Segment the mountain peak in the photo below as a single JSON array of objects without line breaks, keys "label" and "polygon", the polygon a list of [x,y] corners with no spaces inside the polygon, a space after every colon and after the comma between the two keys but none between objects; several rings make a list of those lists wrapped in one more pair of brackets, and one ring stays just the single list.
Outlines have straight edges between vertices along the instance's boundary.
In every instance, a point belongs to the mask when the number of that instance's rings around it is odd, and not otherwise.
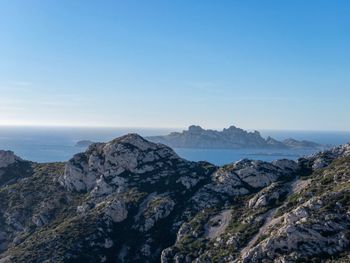
[{"label": "mountain peak", "polygon": [[117,138],[109,142],[108,144],[112,144],[116,145],[121,144],[129,144],[140,149],[145,150],[145,149],[159,147],[155,143],[148,141],[138,134],[136,133],[130,133],[123,136]]},{"label": "mountain peak", "polygon": [[147,140],[143,138],[143,137],[136,133],[129,133],[125,135],[124,135],[113,140],[111,141],[114,142],[125,142],[142,141],[147,141]]},{"label": "mountain peak", "polygon": [[222,129],[225,130],[233,130],[240,129],[235,126],[235,125],[231,125],[227,128]]},{"label": "mountain peak", "polygon": [[204,130],[201,126],[197,125],[191,125],[190,127],[189,125],[188,132],[192,133],[196,133],[204,131]]},{"label": "mountain peak", "polygon": [[75,155],[72,159],[67,162],[64,175],[60,179],[61,184],[72,190],[79,191],[89,191],[97,187],[106,180],[116,180],[121,182],[125,180],[119,178],[123,173],[141,174],[146,174],[154,170],[159,166],[161,162],[170,162],[181,159],[172,149],[164,145],[150,142],[137,134],[131,133],[115,139],[107,143],[97,143],[90,145],[86,151]]}]

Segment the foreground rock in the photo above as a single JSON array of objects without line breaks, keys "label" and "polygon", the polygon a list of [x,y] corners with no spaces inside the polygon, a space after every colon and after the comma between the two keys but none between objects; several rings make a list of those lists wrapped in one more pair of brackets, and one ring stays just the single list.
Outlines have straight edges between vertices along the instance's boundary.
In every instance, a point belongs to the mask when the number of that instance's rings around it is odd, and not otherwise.
[{"label": "foreground rock", "polygon": [[[1,168],[12,183],[0,185],[0,262],[192,262],[328,262],[346,262],[350,247],[350,145],[344,145],[297,161],[281,160],[270,162],[243,160],[220,167],[204,162],[190,162],[181,158],[171,149],[164,145],[150,142],[135,134],[129,134],[106,143],[91,144],[85,152],[76,155],[66,163],[38,164],[5,157],[8,163],[6,167]],[[19,167],[26,168],[23,174]]]},{"label": "foreground rock", "polygon": [[[86,262],[111,261],[120,258],[125,262],[134,262],[143,259],[150,261],[159,260],[161,250],[171,245],[182,222],[186,221],[193,213],[191,197],[202,187],[210,182],[212,172],[217,168],[211,164],[189,162],[181,158],[171,149],[163,145],[152,143],[135,134],[130,134],[104,144],[92,144],[85,153],[78,154],[65,164],[31,164],[33,170],[30,177],[17,183],[10,188],[0,189],[0,230],[2,258],[7,258],[11,262],[63,262],[69,261]],[[26,196],[25,203],[21,206],[22,196]]]},{"label": "foreground rock", "polygon": [[[349,144],[316,154],[309,158],[300,160],[296,176],[290,180],[277,180],[249,198],[238,198],[230,207],[232,220],[226,227],[224,232],[212,239],[205,234],[205,230],[212,220],[221,216],[224,210],[220,209],[208,212],[196,217],[186,224],[186,232],[181,229],[181,238],[171,247],[162,252],[162,262],[321,262],[348,262],[350,253],[350,159],[350,145]],[[320,163],[320,159],[324,165],[322,171],[316,164]],[[295,169],[295,165],[289,165],[290,168]],[[221,225],[222,221],[215,224]],[[298,175],[302,175],[301,179]]]}]

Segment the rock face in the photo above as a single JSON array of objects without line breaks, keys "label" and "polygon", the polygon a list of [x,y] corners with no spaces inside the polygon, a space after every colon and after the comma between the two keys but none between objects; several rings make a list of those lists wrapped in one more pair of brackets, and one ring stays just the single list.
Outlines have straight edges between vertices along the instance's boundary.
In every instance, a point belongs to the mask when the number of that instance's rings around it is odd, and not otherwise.
[{"label": "rock face", "polygon": [[125,183],[125,175],[123,178],[122,174],[130,174],[145,175],[166,166],[162,160],[172,161],[180,159],[173,150],[165,146],[148,142],[141,137],[135,134],[130,134],[105,144],[99,143],[91,145],[85,153],[79,154],[69,161],[66,166],[65,174],[60,178],[60,182],[70,190],[81,191],[88,191],[92,190],[101,195],[117,190],[121,190]]},{"label": "rock face", "polygon": [[309,141],[300,141],[293,139],[288,139],[282,142],[269,137],[265,140],[258,131],[248,132],[242,129],[232,126],[221,131],[211,130],[206,130],[198,126],[193,125],[181,133],[177,132],[170,133],[169,135],[163,136],[155,136],[147,137],[149,140],[167,145],[171,147],[180,148],[190,148],[221,149],[231,149],[254,148],[292,149],[299,148],[321,149],[326,147],[325,146]]},{"label": "rock face", "polygon": [[312,156],[307,160],[310,166],[311,164],[313,170],[314,168],[315,170],[326,167],[335,159],[341,157],[345,157],[350,156],[350,144],[346,144],[341,146],[333,148],[329,150],[324,151],[317,153]]},{"label": "rock face", "polygon": [[[209,163],[202,162],[196,163],[187,161],[181,158],[171,149],[164,145],[152,143],[135,134],[129,134],[106,143],[93,144],[84,152],[76,155],[65,164],[39,164],[31,163],[32,172],[30,177],[19,181],[11,188],[0,189],[0,230],[2,242],[0,258],[9,258],[10,262],[42,262],[46,261],[57,262],[75,261],[80,262],[110,262],[122,257],[122,262],[149,261],[159,261],[161,250],[171,245],[176,236],[176,231],[180,226],[196,210],[192,209],[191,197],[203,186],[210,183],[212,172],[217,168]],[[27,196],[24,205],[20,205],[23,195]],[[46,244],[41,243],[44,235]]]},{"label": "rock face", "polygon": [[[212,219],[221,216],[225,208],[198,215],[180,229],[178,239],[173,246],[163,250],[161,258],[163,262],[348,262],[350,251],[350,188],[349,184],[350,164],[349,144],[321,152],[295,163],[285,160],[276,161],[271,164],[278,167],[291,176],[276,178],[274,182],[247,198],[239,198],[229,206],[233,212],[231,222],[225,229],[225,231],[213,240],[206,238],[205,227]],[[227,175],[223,176],[221,169],[215,173],[222,177],[221,181],[226,181],[227,188],[237,187],[241,185],[241,178],[236,172],[227,180]],[[314,165],[322,162],[322,170]],[[233,164],[231,167],[236,169],[241,167]],[[202,230],[198,230],[198,224],[202,226]],[[269,173],[274,173],[270,166]],[[248,165],[250,170],[255,166]],[[269,171],[264,166],[263,170]],[[264,182],[266,177],[262,176]]]},{"label": "rock face", "polygon": [[[0,170],[6,172],[7,178],[16,178],[11,184],[0,185],[0,262],[204,262],[347,262],[350,249],[350,144],[334,148],[297,161],[283,160],[268,162],[243,160],[220,167],[204,162],[190,162],[181,158],[171,149],[164,145],[150,142],[135,134],[129,134],[106,143],[94,143],[84,152],[76,155],[66,163],[37,164],[7,157],[8,164]],[[200,128],[193,126],[193,132],[201,132]]]},{"label": "rock face", "polygon": [[274,182],[279,181],[287,180],[297,172],[299,166],[294,161],[282,160],[271,163],[260,161],[243,159],[230,165],[227,165],[217,170],[213,175],[212,189],[218,192],[227,194],[234,196],[246,194],[255,189],[260,189],[270,185]]},{"label": "rock face", "polygon": [[15,155],[12,151],[6,151],[0,150],[0,168],[4,168],[10,165],[15,163],[17,161],[21,160],[20,158]]},{"label": "rock face", "polygon": [[12,151],[4,151],[0,150],[0,187],[3,186],[15,183],[18,179],[24,178],[30,175],[31,173],[31,167],[29,162],[23,160],[19,157],[15,155]]},{"label": "rock face", "polygon": [[310,261],[312,259],[324,255],[320,258],[336,258],[343,252],[347,252],[349,247],[350,223],[349,211],[350,205],[349,197],[350,193],[349,183],[350,175],[350,159],[344,156],[349,154],[344,150],[349,147],[347,145],[326,153],[326,155],[332,152],[338,152],[342,158],[338,158],[321,173],[312,174],[309,179],[311,182],[309,186],[302,189],[290,197],[280,208],[280,213],[276,214],[274,223],[269,225],[262,234],[264,238],[240,256],[242,262],[258,262],[266,259],[267,254],[271,258],[278,262]]}]

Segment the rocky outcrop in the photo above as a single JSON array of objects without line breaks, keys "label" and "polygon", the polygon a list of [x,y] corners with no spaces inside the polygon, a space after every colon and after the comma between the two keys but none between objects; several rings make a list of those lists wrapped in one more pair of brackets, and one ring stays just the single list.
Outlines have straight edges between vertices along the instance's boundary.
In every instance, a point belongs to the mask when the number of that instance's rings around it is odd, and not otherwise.
[{"label": "rocky outcrop", "polygon": [[[59,169],[53,164],[31,164],[35,174],[28,180],[19,181],[15,186],[16,191],[7,188],[0,192],[0,202],[4,202],[0,207],[0,222],[5,221],[0,226],[1,238],[4,239],[2,250],[7,250],[3,257],[11,256],[12,260],[30,262],[35,259],[26,258],[28,253],[34,257],[39,253],[44,259],[50,251],[60,251],[55,259],[50,258],[51,261],[69,261],[77,258],[84,262],[98,262],[102,259],[109,261],[113,258],[124,258],[124,262],[134,262],[143,257],[149,261],[153,261],[160,257],[160,252],[175,239],[177,229],[190,214],[192,210],[190,199],[201,187],[210,183],[212,172],[217,168],[209,163],[202,162],[196,163],[187,161],[181,158],[171,149],[164,145],[152,143],[135,134],[129,134],[106,143],[92,144],[85,152],[77,154],[65,164],[60,164]],[[36,193],[28,197],[23,209],[12,201],[20,202],[22,196],[28,194],[23,192],[31,188]],[[38,235],[45,236],[45,245],[37,247],[41,240]],[[160,231],[166,231],[168,235],[162,235]]]},{"label": "rocky outcrop", "polygon": [[330,257],[339,253],[347,249],[350,243],[349,239],[350,233],[350,217],[347,213],[343,214],[338,212],[343,208],[343,203],[338,203],[338,211],[327,211],[326,217],[318,217],[319,209],[323,210],[329,201],[337,202],[338,195],[327,195],[327,197],[313,199],[303,205],[296,208],[280,217],[264,234],[270,236],[242,255],[241,262],[260,262],[266,259],[267,256],[277,262],[288,262],[303,261],[307,262],[315,256],[324,255]]},{"label": "rocky outcrop", "polygon": [[154,226],[156,222],[170,215],[170,214],[173,210],[175,206],[175,202],[170,198],[167,196],[155,196],[148,200],[146,207],[142,212],[143,216],[142,220],[143,222],[140,227],[140,231],[144,232],[147,231]]},{"label": "rocky outcrop", "polygon": [[166,165],[163,160],[170,161],[176,159],[180,159],[173,150],[163,145],[148,142],[141,137],[135,134],[131,134],[119,138],[108,143],[102,143],[92,144],[85,153],[75,155],[66,165],[65,173],[60,179],[61,184],[65,186],[70,190],[81,191],[93,191],[99,195],[107,194],[113,191],[121,191],[127,180],[121,175],[130,174],[141,175],[152,172],[160,167]]},{"label": "rocky outcrop", "polygon": [[289,193],[289,189],[285,188],[287,187],[283,187],[278,183],[274,183],[269,186],[265,188],[252,197],[248,202],[248,207],[252,209],[257,209],[268,206],[270,204],[279,200],[280,200]]},{"label": "rocky outcrop", "polygon": [[126,204],[123,201],[119,200],[112,200],[103,205],[105,205],[105,209],[104,213],[115,223],[117,223],[121,222],[127,218],[128,212],[126,208]]},{"label": "rocky outcrop", "polygon": [[10,165],[15,163],[16,162],[21,160],[20,158],[15,155],[12,151],[6,151],[0,150],[0,168],[4,168],[9,166]]},{"label": "rocky outcrop", "polygon": [[[254,188],[260,188],[265,187],[278,180],[282,180],[289,176],[294,172],[296,172],[292,170],[282,169],[280,167],[267,162],[252,160],[243,160],[234,164],[232,167],[236,172],[240,179],[249,185]],[[288,167],[295,167],[295,163],[290,162]]]},{"label": "rocky outcrop", "polygon": [[244,159],[229,165],[227,165],[217,170],[213,175],[213,181],[210,187],[214,191],[227,194],[231,196],[237,196],[246,194],[256,189],[260,189],[268,186],[274,182],[286,180],[290,179],[298,170],[298,164],[293,161],[287,160],[281,160],[270,163],[261,161]]},{"label": "rocky outcrop", "polygon": [[31,169],[30,162],[23,160],[19,157],[15,155],[12,151],[6,151],[0,150],[0,187],[6,185],[12,184],[16,182],[17,180],[30,176],[32,172]]},{"label": "rocky outcrop", "polygon": [[331,149],[316,153],[307,159],[308,165],[312,167],[312,169],[316,170],[322,168],[327,167],[334,159],[344,157],[350,156],[350,144],[348,143]]},{"label": "rocky outcrop", "polygon": [[[301,160],[297,163],[285,160],[276,161],[270,164],[278,167],[287,174],[290,172],[289,179],[280,176],[273,182],[248,198],[238,199],[236,205],[229,206],[234,212],[231,222],[224,232],[210,242],[197,232],[195,240],[193,233],[194,229],[198,229],[198,221],[193,220],[185,224],[180,229],[176,244],[162,252],[162,262],[218,262],[346,262],[350,251],[350,219],[349,215],[350,203],[350,192],[349,187],[350,165],[349,145],[344,145]],[[232,183],[228,179],[226,184],[236,186],[241,184],[241,178],[234,170],[246,165],[231,165]],[[210,216],[209,210],[207,218],[201,215],[202,220],[201,224],[204,230],[217,216]],[[274,174],[280,174],[275,170],[265,165],[264,170]],[[320,160],[324,161],[323,169],[313,166]],[[309,173],[305,174],[305,166],[310,168]],[[249,169],[253,169],[254,165],[248,164]],[[221,169],[215,174],[221,174]],[[222,222],[216,223],[219,227]],[[193,249],[194,245],[198,249]]]},{"label": "rocky outcrop", "polygon": [[213,174],[213,183],[210,185],[212,190],[219,193],[223,193],[227,194],[231,196],[236,196],[245,194],[249,193],[249,185],[245,184],[245,183],[238,175],[235,171],[234,169],[226,168],[221,168]]}]

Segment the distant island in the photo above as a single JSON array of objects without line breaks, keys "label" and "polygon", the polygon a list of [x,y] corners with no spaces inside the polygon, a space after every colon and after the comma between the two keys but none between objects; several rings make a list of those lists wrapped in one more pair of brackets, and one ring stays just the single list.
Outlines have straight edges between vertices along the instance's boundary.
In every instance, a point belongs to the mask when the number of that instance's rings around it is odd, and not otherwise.
[{"label": "distant island", "polygon": [[272,149],[322,149],[328,147],[314,142],[303,140],[301,141],[290,138],[282,141],[279,141],[271,137],[263,138],[258,131],[250,132],[234,126],[233,125],[228,128],[225,128],[221,131],[205,129],[199,126],[193,125],[188,128],[189,129],[182,132],[173,132],[167,135],[161,136],[150,136],[146,138],[149,140],[157,143],[161,143],[174,148],[190,148],[213,149],[247,149],[251,148]]},{"label": "distant island", "polygon": [[94,143],[93,141],[87,140],[81,140],[77,142],[76,142],[75,146],[78,147],[87,147]]}]

